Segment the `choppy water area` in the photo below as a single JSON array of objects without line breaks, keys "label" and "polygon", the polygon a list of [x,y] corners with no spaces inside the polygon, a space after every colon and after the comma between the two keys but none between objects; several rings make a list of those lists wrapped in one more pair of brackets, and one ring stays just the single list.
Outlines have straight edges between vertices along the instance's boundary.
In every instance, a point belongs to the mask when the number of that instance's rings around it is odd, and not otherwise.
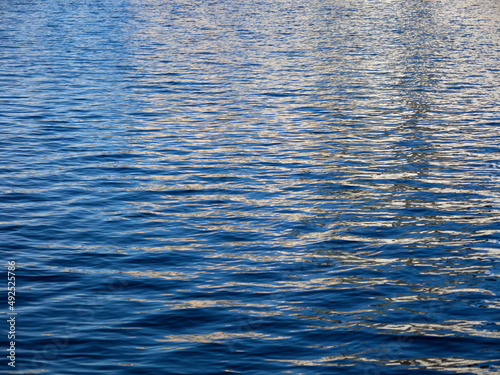
[{"label": "choppy water area", "polygon": [[144,0],[2,0],[0,4],[0,234],[5,274],[7,259],[17,262],[17,354],[15,371],[2,362],[0,373],[45,374],[500,374],[499,316],[500,194],[500,3],[494,0],[314,1],[284,0],[212,1]]}]

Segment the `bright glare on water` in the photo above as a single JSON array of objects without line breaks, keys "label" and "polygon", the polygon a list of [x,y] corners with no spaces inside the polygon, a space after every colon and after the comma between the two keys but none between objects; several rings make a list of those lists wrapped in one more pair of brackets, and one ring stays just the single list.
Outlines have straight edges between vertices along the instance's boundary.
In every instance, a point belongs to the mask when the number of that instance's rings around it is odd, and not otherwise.
[{"label": "bright glare on water", "polygon": [[66,375],[97,374],[128,375],[311,374],[390,375],[500,374],[500,265],[500,2],[489,0],[0,0],[0,245],[2,253],[3,297],[7,302],[7,261],[16,261],[16,368],[8,366],[7,322],[2,337],[0,373]]}]

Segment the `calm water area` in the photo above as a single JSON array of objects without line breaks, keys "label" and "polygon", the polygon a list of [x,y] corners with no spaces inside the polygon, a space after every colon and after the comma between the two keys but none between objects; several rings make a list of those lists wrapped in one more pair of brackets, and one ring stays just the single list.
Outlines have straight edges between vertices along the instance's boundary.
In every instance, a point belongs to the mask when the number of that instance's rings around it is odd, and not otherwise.
[{"label": "calm water area", "polygon": [[[500,1],[489,0],[0,0],[0,238],[2,289],[1,374],[110,375],[329,374],[376,375],[500,374]],[[8,365],[7,261],[15,261],[16,297],[15,368]]]}]

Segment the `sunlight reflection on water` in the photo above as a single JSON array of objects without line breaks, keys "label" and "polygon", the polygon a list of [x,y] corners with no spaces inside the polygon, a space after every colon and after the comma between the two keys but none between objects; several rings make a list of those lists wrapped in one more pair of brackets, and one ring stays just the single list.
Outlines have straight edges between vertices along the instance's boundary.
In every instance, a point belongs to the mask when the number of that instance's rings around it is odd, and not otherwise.
[{"label": "sunlight reflection on water", "polygon": [[492,374],[500,371],[498,344],[499,174],[499,5],[493,1],[313,1],[306,4],[290,0],[260,2],[120,0],[66,2],[51,0],[43,2],[10,1],[0,5],[0,80],[4,89],[0,96],[0,222],[7,259],[15,259],[20,268],[19,370],[69,375],[86,373],[139,374],[301,373],[402,374],[415,369],[419,374],[450,373]]}]

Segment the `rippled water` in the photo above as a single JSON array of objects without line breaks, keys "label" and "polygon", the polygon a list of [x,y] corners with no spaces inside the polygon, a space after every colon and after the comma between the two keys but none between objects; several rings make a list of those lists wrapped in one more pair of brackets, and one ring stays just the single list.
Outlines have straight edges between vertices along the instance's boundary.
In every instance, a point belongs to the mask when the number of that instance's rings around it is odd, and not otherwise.
[{"label": "rippled water", "polygon": [[0,373],[95,374],[407,374],[500,374],[499,286],[500,226],[500,4],[497,0],[312,1],[286,0],[209,1],[149,0],[1,0],[0,5],[0,227],[5,275],[7,259],[17,262],[17,369],[10,368],[4,358]]}]

